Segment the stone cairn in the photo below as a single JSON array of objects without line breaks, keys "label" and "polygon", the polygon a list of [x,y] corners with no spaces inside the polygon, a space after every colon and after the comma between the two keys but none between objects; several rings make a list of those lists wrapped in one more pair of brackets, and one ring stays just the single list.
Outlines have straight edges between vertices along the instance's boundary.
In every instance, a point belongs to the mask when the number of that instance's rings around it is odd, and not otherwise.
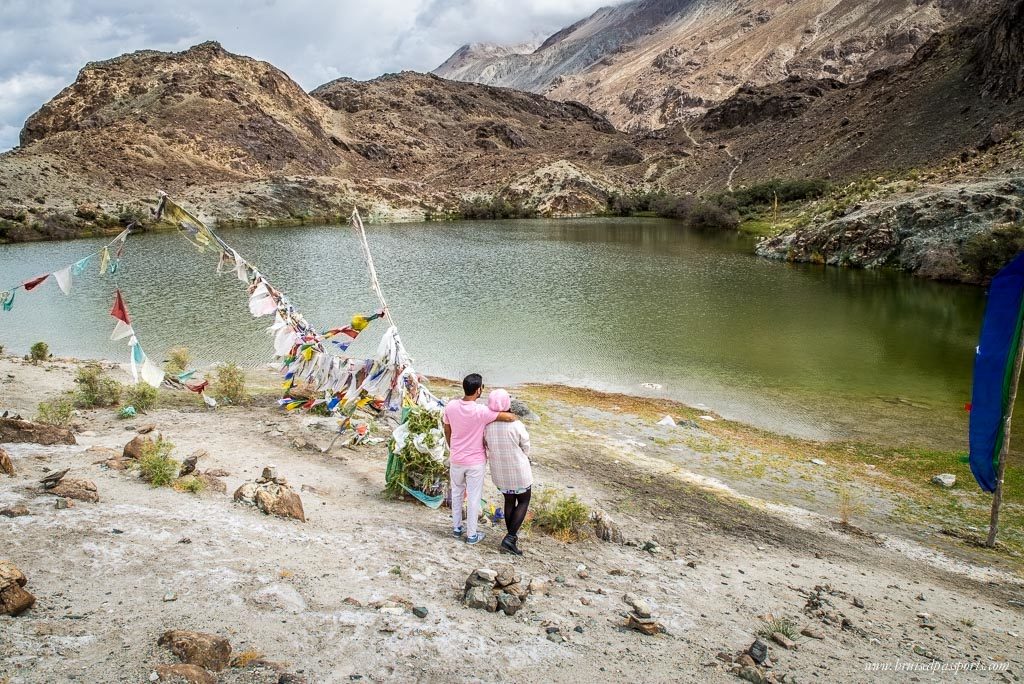
[{"label": "stone cairn", "polygon": [[522,585],[520,573],[512,565],[501,565],[496,569],[480,568],[473,571],[466,580],[462,603],[469,608],[485,610],[489,612],[502,612],[508,616],[513,616],[521,609],[530,593],[530,589]]},{"label": "stone cairn", "polygon": [[236,490],[233,496],[234,501],[256,506],[266,514],[306,521],[300,496],[288,484],[285,478],[277,476],[276,467],[268,466],[263,469],[261,476],[253,482],[246,482]]}]

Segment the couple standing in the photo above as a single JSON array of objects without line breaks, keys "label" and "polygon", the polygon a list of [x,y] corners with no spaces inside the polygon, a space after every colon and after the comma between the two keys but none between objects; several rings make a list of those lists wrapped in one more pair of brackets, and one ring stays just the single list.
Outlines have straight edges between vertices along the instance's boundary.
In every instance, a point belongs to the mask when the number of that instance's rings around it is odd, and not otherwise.
[{"label": "couple standing", "polygon": [[[519,417],[527,411],[518,402],[514,413],[509,393],[500,389],[490,391],[487,406],[476,403],[483,391],[482,377],[475,373],[466,376],[462,383],[465,397],[448,403],[443,414],[444,432],[450,451],[451,498],[454,536],[459,539],[465,531],[467,544],[478,544],[486,535],[477,530],[486,467],[489,461],[492,480],[504,497],[507,534],[500,545],[503,552],[522,555],[517,545],[519,530],[525,519],[531,496],[532,472],[529,459],[530,445],[528,432]],[[464,495],[468,498],[468,510],[464,528],[462,516]]]}]

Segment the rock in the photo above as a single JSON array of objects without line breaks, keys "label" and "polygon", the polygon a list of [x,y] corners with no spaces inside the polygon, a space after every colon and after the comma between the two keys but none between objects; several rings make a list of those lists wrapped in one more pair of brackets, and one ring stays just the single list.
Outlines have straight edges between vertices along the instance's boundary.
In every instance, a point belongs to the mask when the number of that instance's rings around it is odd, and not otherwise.
[{"label": "rock", "polygon": [[417,617],[421,619],[427,617],[428,613],[428,609],[426,607],[418,606],[412,609],[413,614]]},{"label": "rock", "polygon": [[168,646],[173,653],[185,663],[198,666],[217,673],[229,666],[231,661],[231,645],[227,639],[208,634],[183,630],[171,630],[164,633],[159,639],[158,644]]},{"label": "rock", "polygon": [[138,435],[124,446],[122,454],[123,458],[139,461],[142,457],[143,449],[147,444],[153,443],[153,438],[143,435]]},{"label": "rock", "polygon": [[933,476],[931,482],[944,488],[952,488],[956,483],[956,474],[944,473]]},{"label": "rock", "polygon": [[515,567],[509,564],[504,564],[496,568],[494,583],[499,587],[503,588],[521,581],[521,577]]},{"label": "rock", "polygon": [[226,493],[227,489],[227,485],[223,480],[207,471],[208,472],[195,473],[193,476],[201,480],[205,483],[206,489],[220,493]]},{"label": "rock", "polygon": [[[266,478],[262,477],[254,483],[245,483],[238,488],[233,495],[233,499],[238,502],[254,505],[265,513],[280,517],[296,519],[305,522],[306,520],[301,500],[298,494],[288,486],[272,482],[273,478]],[[265,467],[264,474],[270,469]]]},{"label": "rock", "polygon": [[60,471],[53,472],[48,474],[39,481],[44,489],[51,489],[58,484],[69,471],[71,468],[67,468]]},{"label": "rock", "polygon": [[47,493],[61,497],[94,503],[100,502],[96,485],[91,480],[77,479],[63,479],[54,487],[49,489]]},{"label": "rock", "polygon": [[543,579],[535,577],[531,579],[528,585],[528,590],[529,594],[544,595],[548,594],[548,583]]},{"label": "rock", "polygon": [[771,635],[773,641],[780,646],[788,650],[795,650],[797,646],[796,643],[780,632],[775,632]]},{"label": "rock", "polygon": [[641,618],[650,618],[652,613],[651,609],[647,601],[628,592],[623,598],[624,602],[633,608],[634,613]]},{"label": "rock", "polygon": [[517,597],[505,592],[501,592],[497,597],[497,608],[503,612],[508,616],[514,616],[522,607],[522,601]]},{"label": "rock", "polygon": [[858,597],[853,597],[852,601],[853,605],[857,608],[864,609],[865,605],[863,601]]},{"label": "rock", "polygon": [[192,473],[196,470],[197,463],[200,458],[209,456],[205,450],[200,449],[187,456],[182,463],[179,473],[179,477],[183,477]]},{"label": "rock", "polygon": [[35,597],[23,588],[28,583],[25,575],[10,561],[0,560],[0,615],[7,615],[16,617],[35,604]]},{"label": "rock", "polygon": [[811,463],[818,466],[823,466],[827,465],[825,461],[820,459],[811,459],[810,462]]},{"label": "rock", "polygon": [[758,668],[749,666],[741,668],[737,675],[739,678],[754,684],[765,684],[767,681],[765,677]]},{"label": "rock", "polygon": [[663,627],[655,620],[650,618],[642,618],[630,613],[627,619],[626,627],[647,635],[652,636],[664,631]]},{"label": "rock", "polygon": [[272,481],[277,477],[276,470],[276,466],[266,466],[263,470],[261,475],[260,480],[268,481]]},{"label": "rock", "polygon": [[750,655],[745,653],[746,654],[742,654],[735,659],[735,663],[742,667],[748,666],[752,667],[756,666],[756,662],[754,660]]},{"label": "rock", "polygon": [[801,630],[802,635],[812,639],[820,640],[824,639],[824,635],[821,631],[817,630],[812,627],[806,627]]},{"label": "rock", "polygon": [[768,653],[768,646],[762,639],[756,639],[755,640],[748,649],[747,653],[755,664],[761,664],[766,660]]},{"label": "rock", "polygon": [[581,579],[585,579],[589,578],[589,572],[588,568],[584,565],[580,564],[577,569],[577,576]]},{"label": "rock", "polygon": [[25,516],[30,514],[29,510],[24,505],[19,505],[6,508],[0,510],[0,516],[11,518]]},{"label": "rock", "polygon": [[485,568],[481,568],[473,571],[467,579],[465,586],[467,590],[472,587],[483,587],[489,589],[494,587],[498,573],[494,570]]},{"label": "rock", "polygon": [[7,452],[0,446],[0,472],[13,477],[15,474],[15,469],[12,460]]},{"label": "rock", "polygon": [[497,599],[494,595],[488,588],[480,586],[474,586],[468,588],[465,593],[463,601],[465,606],[474,609],[480,609],[495,612],[497,609]]},{"label": "rock", "polygon": [[171,602],[176,601],[178,597],[176,593],[172,592],[169,592],[164,595],[163,600],[165,602]]},{"label": "rock", "polygon": [[525,601],[529,594],[529,590],[518,583],[514,583],[504,587],[504,591],[518,598],[522,601]]},{"label": "rock", "polygon": [[158,681],[177,682],[184,682],[188,684],[216,684],[217,680],[213,674],[201,667],[191,664],[175,664],[171,665],[160,665],[156,666],[156,672],[159,677]]},{"label": "rock", "polygon": [[561,644],[565,641],[564,637],[558,632],[549,632],[547,635],[547,639],[552,642],[557,644]]},{"label": "rock", "polygon": [[33,443],[46,446],[57,445],[75,445],[76,441],[73,433],[69,429],[13,418],[0,418],[0,443]]},{"label": "rock", "polygon": [[230,472],[222,468],[217,468],[215,469],[211,469],[204,471],[205,474],[214,477],[226,477],[230,476]]},{"label": "rock", "polygon": [[661,552],[661,548],[657,541],[652,540],[644,543],[642,550],[653,554],[657,554]]},{"label": "rock", "polygon": [[68,499],[64,498],[58,498],[55,503],[54,507],[58,510],[62,510],[74,507],[73,506],[73,502]]},{"label": "rock", "polygon": [[601,511],[596,511],[593,518],[595,534],[599,540],[620,544],[624,543],[624,536],[619,528],[608,515]]},{"label": "rock", "polygon": [[137,434],[148,434],[152,432],[156,429],[156,424],[147,424],[136,429]]}]

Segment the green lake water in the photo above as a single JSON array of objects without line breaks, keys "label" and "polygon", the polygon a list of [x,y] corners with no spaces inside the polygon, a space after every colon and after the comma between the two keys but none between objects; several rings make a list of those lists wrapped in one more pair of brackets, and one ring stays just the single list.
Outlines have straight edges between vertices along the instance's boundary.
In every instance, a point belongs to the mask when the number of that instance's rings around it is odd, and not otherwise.
[{"label": "green lake water", "polygon": [[[405,342],[422,373],[455,378],[473,370],[483,373],[488,386],[526,382],[560,383],[677,399],[768,429],[817,438],[859,437],[957,446],[966,443],[964,403],[969,400],[971,366],[984,303],[983,289],[934,283],[897,273],[792,265],[756,258],[749,237],[696,234],[666,220],[589,219],[407,224],[367,228],[380,279]],[[185,344],[201,362],[230,359],[256,366],[273,360],[271,341],[264,331],[270,320],[250,317],[244,286],[231,275],[215,275],[216,255],[199,253],[177,233],[132,236],[116,276],[99,276],[95,260],[64,297],[52,279],[32,292],[19,291],[12,312],[0,312],[0,344],[21,354],[36,340],[46,340],[56,355],[127,360],[127,344],[108,340],[114,321],[108,315],[115,286],[122,288],[144,350],[158,360],[172,345]],[[310,321],[323,327],[346,324],[354,312],[371,312],[375,305],[355,236],[347,226],[224,231],[223,237],[289,296]],[[0,246],[0,288],[68,264],[107,241],[105,239]],[[364,356],[374,348],[384,327],[376,322],[350,351]]]}]

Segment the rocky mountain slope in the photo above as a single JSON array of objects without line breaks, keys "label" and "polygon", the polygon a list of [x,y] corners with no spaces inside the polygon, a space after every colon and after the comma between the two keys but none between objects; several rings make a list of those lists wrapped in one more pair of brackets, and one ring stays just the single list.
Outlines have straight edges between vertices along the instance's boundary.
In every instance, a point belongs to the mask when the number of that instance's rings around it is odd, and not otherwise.
[{"label": "rocky mountain slope", "polygon": [[560,173],[588,179],[584,186],[555,199],[550,188],[533,198],[528,187],[523,198],[570,213],[595,210],[605,204],[603,187],[626,182],[620,168],[604,159],[626,140],[606,120],[581,105],[558,103],[536,95],[403,72],[363,83],[343,79],[320,87],[311,96],[273,65],[226,52],[217,43],[205,43],[180,53],[138,52],[84,67],[77,80],[26,121],[19,148],[0,156],[0,230],[14,239],[30,237],[32,232],[58,237],[75,234],[98,208],[109,217],[161,188],[213,217],[246,220],[337,216],[349,212],[354,202],[387,218],[422,217],[424,211],[443,212],[458,206],[461,197],[478,192],[492,193],[561,159]]},{"label": "rocky mountain slope", "polygon": [[604,114],[621,130],[644,130],[656,128],[699,114],[745,85],[763,86],[793,75],[811,79],[832,78],[845,82],[857,81],[874,70],[903,63],[936,32],[986,11],[990,0],[766,0],[637,0],[601,10],[552,36],[531,54],[459,51],[434,72],[444,77],[543,92],[556,99],[578,100]]}]

